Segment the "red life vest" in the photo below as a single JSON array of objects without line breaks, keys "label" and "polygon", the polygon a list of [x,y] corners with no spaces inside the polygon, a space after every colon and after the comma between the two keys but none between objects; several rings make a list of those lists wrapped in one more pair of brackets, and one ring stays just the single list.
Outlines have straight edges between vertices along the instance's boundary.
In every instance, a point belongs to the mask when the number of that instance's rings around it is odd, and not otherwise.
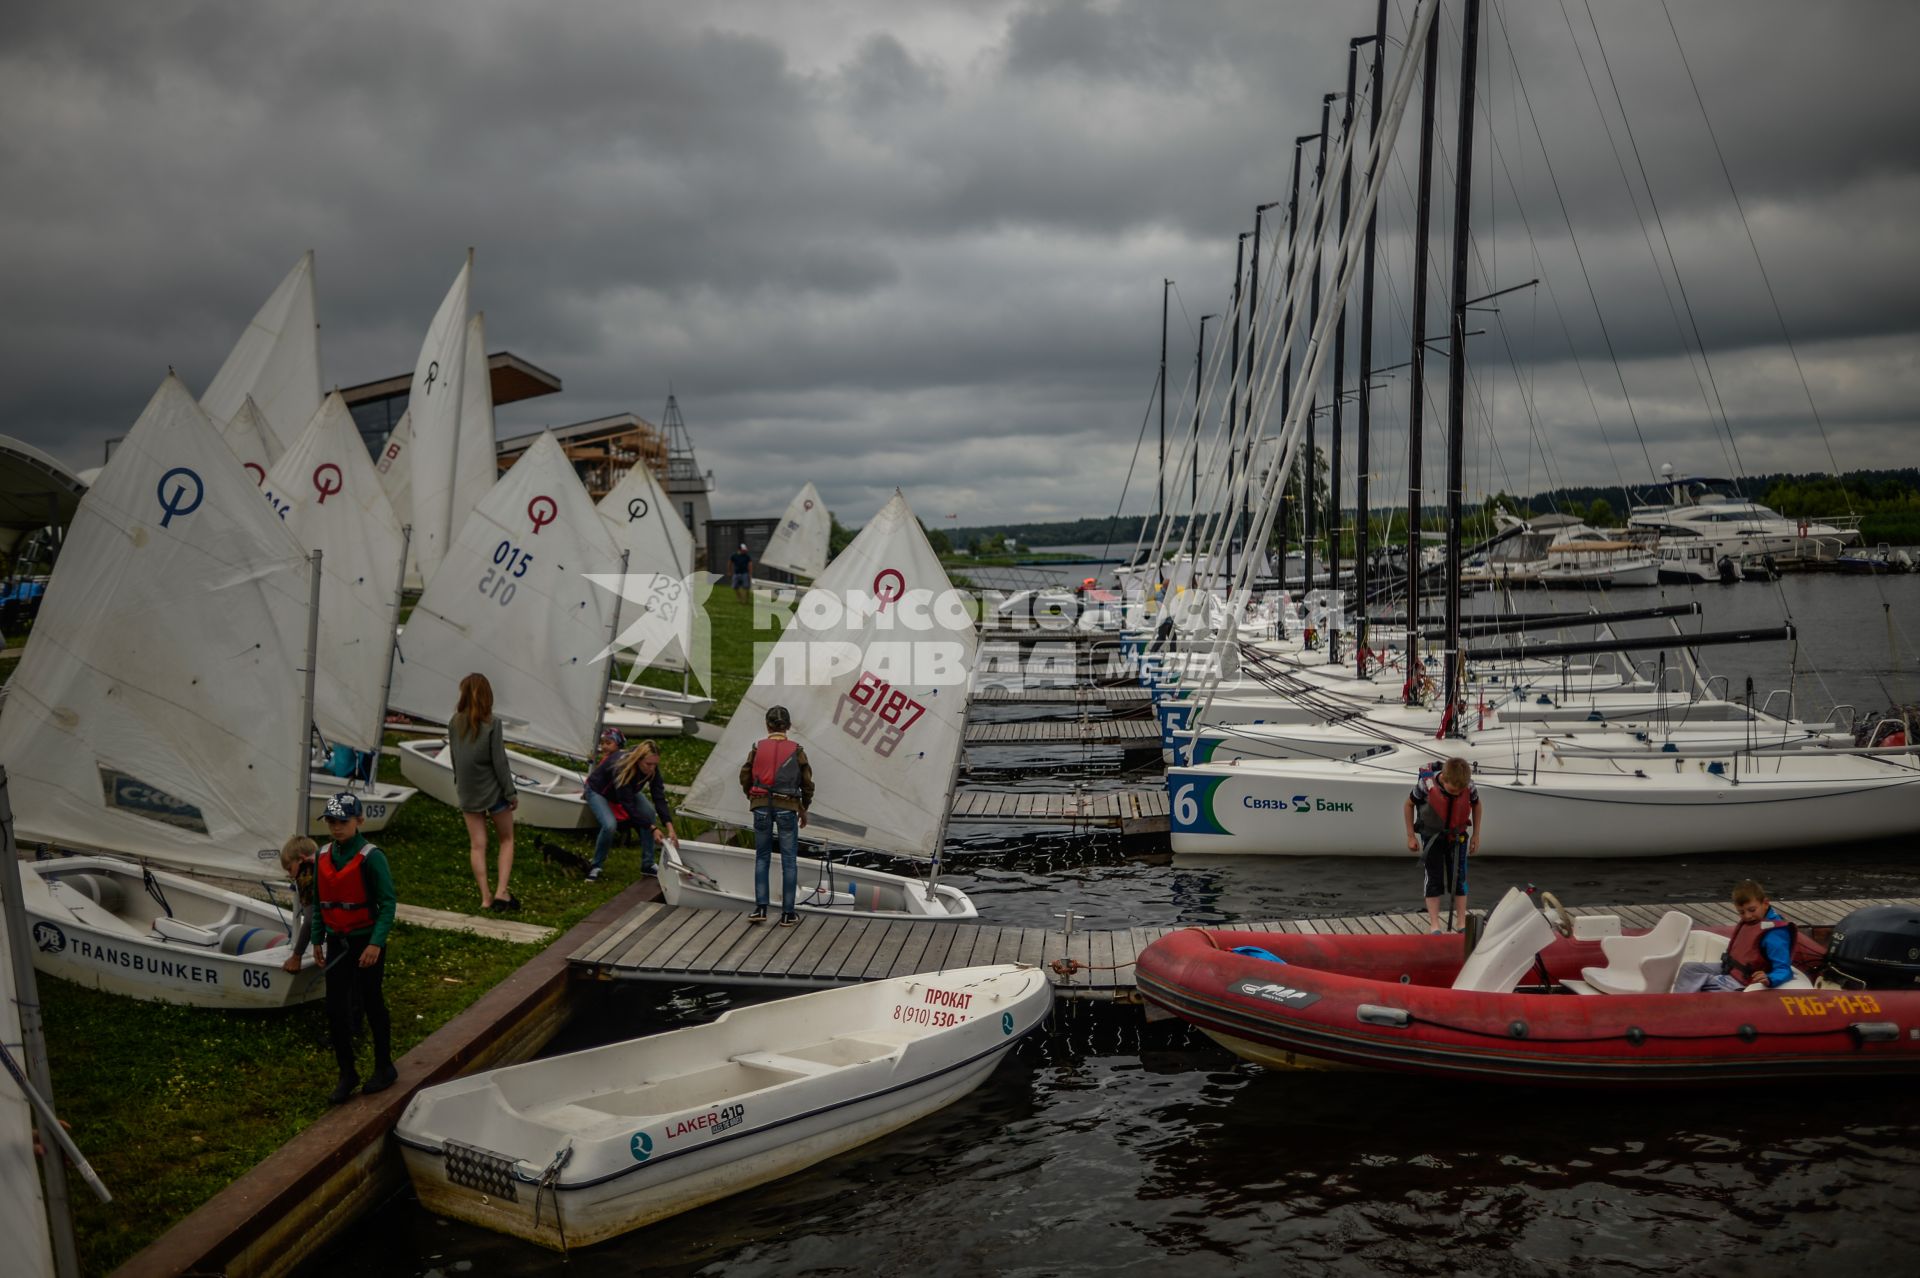
[{"label": "red life vest", "polygon": [[364,871],[364,857],[371,844],[365,844],[343,865],[336,868],[330,848],[316,857],[320,916],[329,933],[341,935],[373,927],[375,917]]},{"label": "red life vest", "polygon": [[757,742],[753,750],[750,795],[757,798],[777,796],[799,799],[802,795],[797,757],[800,746],[789,739],[768,738]]},{"label": "red life vest", "polygon": [[[1758,974],[1770,970],[1771,964],[1762,950],[1762,939],[1772,930],[1783,928],[1788,931],[1790,963],[1797,934],[1797,926],[1783,918],[1766,918],[1756,923],[1741,922],[1737,925],[1730,939],[1725,959],[1725,969],[1744,983],[1749,982]],[[1770,907],[1769,913],[1777,914],[1777,910]]]},{"label": "red life vest", "polygon": [[1436,777],[1426,789],[1426,803],[1445,832],[1457,834],[1467,829],[1472,819],[1472,785],[1457,795],[1448,793]]}]

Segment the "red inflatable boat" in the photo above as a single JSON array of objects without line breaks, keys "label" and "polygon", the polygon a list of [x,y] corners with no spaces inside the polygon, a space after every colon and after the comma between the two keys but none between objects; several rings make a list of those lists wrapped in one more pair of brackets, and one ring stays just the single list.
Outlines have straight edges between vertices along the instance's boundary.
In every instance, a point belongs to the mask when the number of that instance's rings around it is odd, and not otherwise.
[{"label": "red inflatable boat", "polygon": [[[1481,942],[1464,962],[1461,936],[1313,935],[1191,929],[1167,936],[1141,953],[1137,986],[1149,1003],[1187,1020],[1239,1055],[1262,1065],[1313,1068],[1377,1068],[1445,1076],[1578,1086],[1707,1085],[1805,1078],[1835,1079],[1920,1072],[1920,989],[1826,989],[1797,978],[1792,987],[1745,992],[1670,994],[1682,961],[1709,961],[1723,951],[1732,928],[1703,928],[1675,911],[1649,932],[1607,934],[1608,920],[1573,920],[1560,911],[1558,926],[1516,890],[1488,918]],[[1819,937],[1801,936],[1795,960],[1824,950],[1826,928]],[[1259,947],[1282,961],[1235,953],[1235,947]]]}]

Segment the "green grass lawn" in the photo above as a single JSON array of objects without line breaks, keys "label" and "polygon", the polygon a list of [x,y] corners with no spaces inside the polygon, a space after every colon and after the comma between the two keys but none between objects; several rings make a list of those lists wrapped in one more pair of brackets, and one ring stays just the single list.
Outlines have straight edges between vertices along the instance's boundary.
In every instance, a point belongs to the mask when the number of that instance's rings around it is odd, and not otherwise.
[{"label": "green grass lawn", "polygon": [[[323,1114],[335,1074],[320,1003],[280,1013],[234,1013],[142,1002],[88,990],[43,976],[39,978],[58,1108],[72,1125],[74,1137],[116,1196],[113,1205],[101,1207],[76,1183],[77,1223],[85,1268],[96,1275],[114,1268]],[[396,1054],[411,1048],[536,954],[540,948],[400,924],[391,939],[385,988],[394,1023]],[[451,809],[420,795],[405,805],[376,840],[387,853],[402,902],[470,913],[478,904],[462,818]],[[615,845],[606,877],[594,884],[570,877],[537,855],[537,839],[590,855],[593,839],[584,832],[520,830],[511,887],[524,906],[517,919],[566,931],[640,874],[639,848]],[[716,709],[710,721],[725,722],[753,678],[755,643],[771,643],[778,628],[755,629],[751,609],[722,590],[709,599]],[[714,747],[689,736],[660,742],[668,782],[688,785]],[[641,680],[678,690],[681,675],[646,671]],[[396,759],[382,758],[382,779],[402,781]],[[683,836],[699,833],[706,824],[689,818],[676,823]]]}]

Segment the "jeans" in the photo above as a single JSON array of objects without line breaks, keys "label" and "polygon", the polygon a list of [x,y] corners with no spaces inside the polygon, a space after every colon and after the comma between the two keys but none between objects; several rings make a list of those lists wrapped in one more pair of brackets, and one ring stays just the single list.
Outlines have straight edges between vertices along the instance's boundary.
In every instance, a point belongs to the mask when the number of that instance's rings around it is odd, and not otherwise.
[{"label": "jeans", "polygon": [[[619,828],[619,823],[606,796],[590,789],[586,793],[586,802],[599,827],[591,865],[595,870],[604,866],[612,841]],[[628,821],[639,829],[641,837],[643,872],[653,870],[655,855],[653,828],[658,818],[650,802],[643,796],[636,800],[639,811],[628,810]]]},{"label": "jeans", "polygon": [[768,807],[753,808],[755,839],[755,899],[757,909],[765,911],[769,904],[769,875],[776,837],[782,861],[782,914],[794,914],[797,894],[797,847],[798,813],[793,809]]}]

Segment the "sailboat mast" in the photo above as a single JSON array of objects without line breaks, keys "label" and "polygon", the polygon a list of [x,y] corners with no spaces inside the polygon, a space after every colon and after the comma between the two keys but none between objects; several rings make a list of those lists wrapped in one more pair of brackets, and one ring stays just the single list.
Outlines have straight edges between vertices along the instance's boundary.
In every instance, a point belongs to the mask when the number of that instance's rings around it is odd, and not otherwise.
[{"label": "sailboat mast", "polygon": [[[607,643],[608,650],[601,691],[598,698],[594,725],[584,757],[592,764],[605,719],[607,695],[617,658],[615,650],[618,636],[621,606],[625,592],[616,590]],[[621,576],[624,583],[627,574],[631,551],[624,549],[620,553]]]},{"label": "sailboat mast", "polygon": [[[1315,484],[1316,480],[1315,399],[1310,397],[1306,418],[1302,476],[1304,579],[1303,594],[1310,595],[1313,589],[1315,561]],[[1320,196],[1324,186],[1331,102],[1339,95],[1330,93],[1323,96],[1321,123],[1315,173],[1315,216],[1310,237],[1315,246],[1308,323],[1309,332],[1317,331],[1319,322],[1321,290],[1321,265],[1325,255],[1318,250],[1324,231],[1322,213],[1326,202]]]},{"label": "sailboat mast", "polygon": [[1444,669],[1445,709],[1442,722],[1459,732],[1455,717],[1460,698],[1462,665],[1459,639],[1461,604],[1461,515],[1463,476],[1464,406],[1466,368],[1465,325],[1470,242],[1471,186],[1474,131],[1474,108],[1480,0],[1465,0],[1457,128],[1448,416],[1446,651]]},{"label": "sailboat mast", "polygon": [[312,788],[311,743],[316,697],[317,653],[322,581],[322,551],[317,548],[310,553],[310,592],[302,705],[302,712],[298,718],[299,740],[295,759],[298,770],[297,806],[292,830],[303,832],[310,826],[310,804]]},{"label": "sailboat mast", "polygon": [[1196,398],[1191,455],[1190,498],[1188,519],[1190,526],[1198,522],[1198,465],[1202,410],[1202,383],[1204,376],[1204,347],[1205,327],[1209,320],[1217,318],[1218,314],[1204,314],[1199,318],[1196,351],[1195,394]]},{"label": "sailboat mast", "polygon": [[[1247,312],[1248,326],[1245,361],[1247,398],[1244,407],[1246,440],[1243,464],[1249,487],[1246,501],[1237,516],[1228,536],[1245,538],[1243,530],[1248,522],[1252,500],[1253,420],[1255,397],[1255,372],[1257,315],[1260,302],[1260,256],[1264,213],[1275,206],[1273,202],[1257,205],[1253,232]],[[1247,555],[1257,555],[1257,548],[1247,545]]]},{"label": "sailboat mast", "polygon": [[[1299,183],[1301,164],[1300,147],[1317,138],[1317,134],[1296,136],[1293,148],[1288,205],[1288,255],[1283,288],[1289,300],[1280,321],[1283,336],[1290,330],[1293,312],[1293,280],[1298,248],[1297,223]],[[1280,545],[1279,582],[1283,594],[1286,589],[1285,559],[1289,524],[1286,509],[1286,490],[1283,482],[1278,523],[1281,528]],[[1283,406],[1290,406],[1292,401],[1292,343],[1289,342],[1283,357],[1281,399]],[[1280,637],[1284,637],[1284,619],[1282,619]],[[1307,589],[1303,582],[1302,593],[1303,600]]]},{"label": "sailboat mast", "polygon": [[1163,279],[1162,314],[1159,372],[1159,457],[1156,508],[1157,519],[1163,524],[1165,519],[1167,375],[1168,303],[1172,279]]},{"label": "sailboat mast", "polygon": [[1235,434],[1238,418],[1242,286],[1245,274],[1246,242],[1250,233],[1244,232],[1238,234],[1236,253],[1236,270],[1233,293],[1233,325],[1230,355],[1229,394],[1225,438],[1226,485],[1224,495],[1226,500],[1225,579],[1230,580],[1233,573],[1233,521],[1237,511],[1237,497],[1233,485],[1235,465]]},{"label": "sailboat mast", "polygon": [[[1340,579],[1342,424],[1342,407],[1345,394],[1345,366],[1347,317],[1344,307],[1335,329],[1332,376],[1329,527],[1328,578],[1334,602],[1328,613],[1327,636],[1327,659],[1330,665],[1339,661],[1339,624],[1345,604]],[[1342,126],[1343,134],[1350,133],[1354,120],[1353,108],[1359,49],[1371,36],[1351,39]],[[1344,238],[1349,220],[1353,148],[1349,147],[1343,164],[1339,192],[1339,223]]]},{"label": "sailboat mast", "polygon": [[1419,644],[1419,595],[1421,570],[1422,442],[1424,422],[1424,361],[1426,349],[1425,320],[1427,297],[1432,160],[1439,35],[1438,24],[1429,24],[1424,54],[1421,122],[1417,185],[1411,317],[1408,435],[1408,499],[1406,545],[1407,594],[1405,612],[1408,698],[1418,701],[1420,685]]},{"label": "sailboat mast", "polygon": [[[1359,345],[1359,369],[1356,422],[1356,495],[1357,517],[1355,557],[1357,616],[1355,636],[1356,673],[1363,679],[1367,675],[1369,580],[1371,546],[1369,477],[1370,459],[1370,401],[1372,366],[1373,313],[1377,213],[1370,211],[1364,240]],[[1378,137],[1383,71],[1387,0],[1379,0],[1372,54],[1369,143]]]},{"label": "sailboat mast", "polygon": [[406,568],[409,552],[412,527],[410,523],[402,526],[400,557],[400,570],[396,579],[396,589],[391,620],[389,626],[389,642],[383,688],[373,732],[374,752],[377,758],[384,740],[384,727],[389,707],[397,647],[397,632],[404,599]]}]

